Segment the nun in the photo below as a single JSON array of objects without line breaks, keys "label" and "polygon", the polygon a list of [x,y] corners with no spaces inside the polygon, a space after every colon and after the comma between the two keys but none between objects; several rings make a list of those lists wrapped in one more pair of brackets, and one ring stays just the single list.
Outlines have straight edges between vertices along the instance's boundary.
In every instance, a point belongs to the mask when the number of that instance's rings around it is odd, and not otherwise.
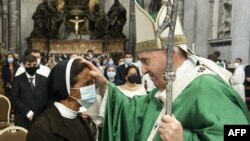
[{"label": "nun", "polygon": [[87,122],[78,111],[80,107],[84,106],[86,108],[90,107],[94,103],[96,99],[96,91],[93,78],[91,76],[89,67],[84,63],[82,59],[77,59],[75,58],[68,61],[63,61],[57,64],[52,70],[49,77],[49,90],[51,98],[51,104],[38,118],[33,124],[27,135],[27,141],[90,141],[94,141],[94,135],[89,127]]}]

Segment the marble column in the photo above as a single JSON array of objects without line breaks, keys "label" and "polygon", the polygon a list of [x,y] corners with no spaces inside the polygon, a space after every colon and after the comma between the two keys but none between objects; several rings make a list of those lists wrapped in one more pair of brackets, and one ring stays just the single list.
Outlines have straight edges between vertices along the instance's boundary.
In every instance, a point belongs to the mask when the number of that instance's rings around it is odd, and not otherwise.
[{"label": "marble column", "polygon": [[9,45],[8,47],[10,51],[14,52],[18,51],[16,50],[17,48],[17,18],[18,20],[17,13],[17,1],[15,0],[9,0],[8,3],[8,18],[9,16],[8,23],[8,29],[9,33],[8,40]]},{"label": "marble column", "polygon": [[213,13],[211,15],[211,20],[212,24],[211,27],[212,31],[210,39],[216,39],[218,34],[218,27],[219,11],[220,1],[218,0],[210,0],[211,4],[210,2],[211,7],[211,11],[213,11]]},{"label": "marble column", "polygon": [[184,1],[184,7],[183,24],[183,29],[185,34],[187,38],[187,45],[190,46],[195,42],[195,34],[194,34],[196,29],[195,26],[196,19],[195,14],[196,9],[195,4],[195,0],[190,0],[187,2],[188,1]]},{"label": "marble column", "polygon": [[3,43],[5,44],[3,44],[6,49],[8,46],[8,14],[7,16],[8,13],[7,0],[3,0],[2,3],[3,1],[2,5],[3,3],[3,19],[2,19],[3,21],[2,30],[3,28],[2,32],[3,30],[2,36],[3,34]]},{"label": "marble column", "polygon": [[183,25],[183,18],[184,12],[183,14],[184,10],[184,0],[178,0],[178,13],[181,24]]},{"label": "marble column", "polygon": [[209,4],[210,6],[210,1],[208,0],[204,1],[196,0],[191,0],[187,1],[184,1],[184,10],[185,8],[184,15],[184,32],[186,36],[188,41],[188,45],[191,50],[193,42],[195,46],[195,53],[203,57],[207,57],[208,53],[208,42],[210,31],[210,16],[211,10]]},{"label": "marble column", "polygon": [[136,36],[135,21],[135,13],[134,8],[135,10],[135,5],[134,1],[131,1],[130,4],[130,10],[129,14],[130,12],[129,29],[129,37],[128,35],[129,42],[128,49],[126,49],[126,51],[130,51],[134,54],[135,53],[136,43]]},{"label": "marble column", "polygon": [[1,0],[0,1],[0,43],[4,42],[3,41],[3,5]]},{"label": "marble column", "polygon": [[232,13],[233,11],[232,22],[232,28],[231,32],[232,38],[232,52],[231,50],[232,55],[231,62],[236,58],[238,57],[242,58],[244,64],[249,64],[250,62],[249,52],[250,42],[250,11],[249,13],[250,1],[248,0],[241,0],[240,2],[237,0],[233,0],[233,8]]},{"label": "marble column", "polygon": [[37,6],[44,0],[20,0],[20,22],[19,20],[20,26],[20,50],[19,50],[21,54],[24,54],[24,52],[27,48],[27,43],[26,38],[29,37],[31,32],[32,32],[33,28],[33,26],[34,22],[32,18],[33,14],[36,10]]}]

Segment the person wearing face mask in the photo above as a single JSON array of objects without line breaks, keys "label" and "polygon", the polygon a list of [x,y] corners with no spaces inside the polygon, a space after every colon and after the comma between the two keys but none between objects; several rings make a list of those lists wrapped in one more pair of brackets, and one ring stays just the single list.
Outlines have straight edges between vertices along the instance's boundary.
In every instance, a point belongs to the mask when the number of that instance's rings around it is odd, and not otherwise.
[{"label": "person wearing face mask", "polygon": [[[38,66],[39,66],[37,72],[37,73],[46,77],[48,77],[50,72],[50,68],[49,68],[46,66],[42,64],[41,63],[41,58],[42,60],[41,53],[38,49],[33,49],[31,50],[27,50],[25,54],[25,56],[30,55],[30,54],[36,57]],[[15,76],[17,76],[25,72],[25,70],[23,66],[21,64],[21,68],[20,66],[15,74]]]},{"label": "person wearing face mask", "polygon": [[112,82],[116,85],[119,86],[117,85],[122,85],[122,82],[116,78],[116,66],[112,65],[108,65],[108,67],[107,65],[104,71],[104,75],[108,80],[108,81]]},{"label": "person wearing face mask", "polygon": [[58,140],[83,141],[94,141],[94,134],[89,127],[87,122],[78,111],[81,106],[88,108],[92,106],[96,101],[96,90],[93,79],[90,75],[90,70],[87,65],[81,62],[83,60],[74,58],[67,61],[67,60],[60,62],[53,68],[49,77],[49,93],[51,97],[52,101],[51,105],[44,111],[34,123],[28,132],[27,141],[53,141]]},{"label": "person wearing face mask", "polygon": [[114,65],[114,63],[113,58],[109,58],[108,65]]},{"label": "person wearing face mask", "polygon": [[92,61],[93,57],[94,59],[94,54],[93,50],[88,50],[87,53],[87,55],[90,61]]},{"label": "person wearing face mask", "polygon": [[138,84],[136,83],[140,78],[140,74],[137,67],[135,65],[132,65],[128,66],[125,70],[125,75],[126,83],[120,86],[118,86],[118,89],[125,95],[131,98],[136,95],[145,95],[147,93],[143,85]]},{"label": "person wearing face mask", "polygon": [[[133,62],[133,57],[132,53],[128,52],[125,52],[124,57],[124,64],[117,67],[117,74],[116,72],[117,76],[117,80],[118,79],[123,82],[124,85],[126,81],[125,76],[125,69],[133,63],[132,60]],[[136,83],[141,84],[141,80],[139,78]]]},{"label": "person wearing face mask", "polygon": [[101,61],[101,65],[104,66],[108,65],[108,58],[106,57],[102,59],[104,60]]},{"label": "person wearing face mask", "polygon": [[220,66],[224,68],[227,68],[225,61],[223,61],[220,57],[220,53],[221,55],[220,51],[215,51],[214,54],[216,57],[216,63]]},{"label": "person wearing face mask", "polygon": [[122,57],[123,58],[119,58],[118,65],[119,66],[123,65],[125,62],[124,58]]},{"label": "person wearing face mask", "polygon": [[245,73],[244,68],[242,64],[242,59],[240,58],[236,58],[235,61],[234,65],[235,69],[233,74],[231,78],[230,77],[230,82],[232,86],[238,93],[242,98],[245,103],[245,93],[244,84],[243,84],[245,80]]},{"label": "person wearing face mask", "polygon": [[38,71],[38,66],[36,57],[32,55],[28,55],[24,57],[23,64],[25,71],[25,72],[18,76],[14,77],[12,90],[11,97],[12,105],[13,103],[15,121],[15,125],[23,127],[27,129],[29,129],[32,123],[44,109],[45,109],[48,104],[48,78],[39,74],[36,73],[37,69]]},{"label": "person wearing face mask", "polygon": [[94,56],[94,51],[92,50],[88,50],[87,52],[87,56],[86,54],[85,59],[86,59],[91,62],[93,62],[91,63],[98,67],[97,64],[96,58]]},{"label": "person wearing face mask", "polygon": [[6,63],[2,68],[2,78],[3,82],[4,94],[6,97],[10,98],[11,94],[12,83],[15,73],[17,70],[19,66],[17,62],[14,58],[14,54],[13,53],[9,53],[8,55],[7,53],[6,59]]}]

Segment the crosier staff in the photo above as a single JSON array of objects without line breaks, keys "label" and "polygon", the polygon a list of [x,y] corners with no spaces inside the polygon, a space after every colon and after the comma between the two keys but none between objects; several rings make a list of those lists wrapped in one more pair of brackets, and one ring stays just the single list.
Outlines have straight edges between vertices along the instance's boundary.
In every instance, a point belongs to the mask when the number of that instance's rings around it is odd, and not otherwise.
[{"label": "crosier staff", "polygon": [[[167,62],[166,69],[164,75],[163,74],[164,79],[166,82],[166,114],[171,115],[172,115],[172,110],[171,112],[172,106],[172,97],[173,83],[175,79],[175,73],[173,69],[173,54],[174,40],[174,36],[176,21],[177,18],[178,2],[177,0],[162,0],[162,3],[167,7],[166,16],[161,26],[157,29],[156,34],[161,40],[161,41],[165,47],[167,52],[167,58],[166,56]],[[163,40],[160,36],[163,31],[167,29],[168,27],[169,29],[169,31],[167,39]]]}]

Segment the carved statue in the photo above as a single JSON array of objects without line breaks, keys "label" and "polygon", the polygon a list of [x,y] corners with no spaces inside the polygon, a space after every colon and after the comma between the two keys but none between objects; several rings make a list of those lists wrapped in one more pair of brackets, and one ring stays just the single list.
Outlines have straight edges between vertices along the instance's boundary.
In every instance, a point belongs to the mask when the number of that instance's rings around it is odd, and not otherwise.
[{"label": "carved statue", "polygon": [[230,0],[223,0],[222,4],[223,6],[222,16],[221,19],[221,23],[218,30],[218,37],[221,38],[225,37],[229,37],[231,33],[231,21],[232,15],[231,17],[232,7],[232,1]]},{"label": "carved statue", "polygon": [[86,21],[82,19],[81,21],[77,15],[74,20],[72,19],[69,21],[72,22],[75,24],[75,34],[78,35],[79,22],[80,23]]},{"label": "carved statue", "polygon": [[126,9],[120,4],[119,0],[115,0],[113,5],[111,7],[107,14],[109,26],[108,25],[109,35],[112,36],[114,38],[125,38],[125,35],[123,33],[123,28],[127,20],[126,17]]},{"label": "carved statue", "polygon": [[34,26],[33,30],[30,35],[30,38],[38,38],[53,39],[57,39],[59,35],[59,30],[63,22],[65,15],[63,8],[64,10],[64,0],[45,0],[40,4],[38,5],[36,10],[33,15],[32,18],[34,21]]},{"label": "carved statue", "polygon": [[105,35],[107,31],[107,27],[108,23],[107,17],[105,13],[100,7],[100,1],[98,0],[90,0],[89,3],[89,12],[92,18],[89,22],[89,29],[91,32],[91,38],[94,39],[99,38],[103,38]]}]

